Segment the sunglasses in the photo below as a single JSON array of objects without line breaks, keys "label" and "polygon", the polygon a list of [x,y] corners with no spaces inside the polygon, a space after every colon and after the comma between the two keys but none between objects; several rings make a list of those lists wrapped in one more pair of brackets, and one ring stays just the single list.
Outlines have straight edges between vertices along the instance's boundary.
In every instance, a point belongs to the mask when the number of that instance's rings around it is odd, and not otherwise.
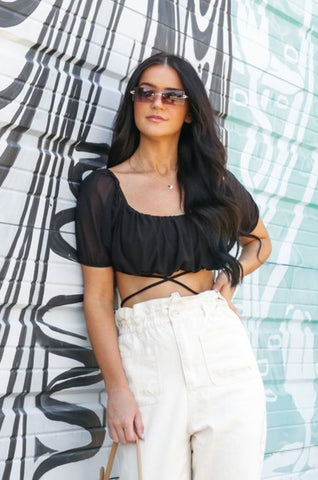
[{"label": "sunglasses", "polygon": [[129,92],[132,94],[133,101],[147,103],[152,103],[155,99],[156,96],[161,96],[161,103],[168,105],[184,105],[185,101],[188,97],[183,90],[175,89],[167,89],[157,93],[154,89],[145,87],[136,87]]}]

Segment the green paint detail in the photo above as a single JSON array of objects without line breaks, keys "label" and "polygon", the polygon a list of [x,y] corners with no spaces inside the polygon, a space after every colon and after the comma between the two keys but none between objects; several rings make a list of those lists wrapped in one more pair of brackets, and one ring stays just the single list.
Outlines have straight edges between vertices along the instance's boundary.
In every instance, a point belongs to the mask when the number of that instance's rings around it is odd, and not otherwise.
[{"label": "green paint detail", "polygon": [[232,25],[234,58],[231,82],[230,110],[226,126],[229,133],[229,167],[253,193],[260,206],[261,213],[273,240],[273,251],[270,261],[248,279],[236,298],[250,309],[247,324],[253,335],[258,361],[263,378],[268,401],[268,431],[265,467],[268,476],[288,480],[314,478],[306,475],[317,468],[314,457],[318,448],[318,243],[318,135],[318,98],[317,94],[318,44],[318,20],[317,1],[306,2],[265,0],[259,1],[232,2]]}]

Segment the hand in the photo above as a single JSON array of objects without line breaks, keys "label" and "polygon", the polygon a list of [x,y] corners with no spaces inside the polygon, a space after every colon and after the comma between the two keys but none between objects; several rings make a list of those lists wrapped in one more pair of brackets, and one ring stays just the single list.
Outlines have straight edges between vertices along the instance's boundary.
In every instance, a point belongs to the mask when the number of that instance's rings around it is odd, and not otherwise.
[{"label": "hand", "polygon": [[141,440],[143,436],[144,427],[143,427],[141,415],[134,397],[130,390],[125,388],[121,388],[108,392],[107,413],[106,418],[110,436],[115,443],[125,444],[135,442],[136,438],[135,439],[136,434]]},{"label": "hand", "polygon": [[232,298],[235,292],[235,287],[232,287],[230,281],[227,276],[222,270],[218,275],[213,285],[212,289],[219,291],[228,303],[229,307],[233,310],[236,315],[240,317],[240,316],[236,308],[233,304],[232,302]]}]

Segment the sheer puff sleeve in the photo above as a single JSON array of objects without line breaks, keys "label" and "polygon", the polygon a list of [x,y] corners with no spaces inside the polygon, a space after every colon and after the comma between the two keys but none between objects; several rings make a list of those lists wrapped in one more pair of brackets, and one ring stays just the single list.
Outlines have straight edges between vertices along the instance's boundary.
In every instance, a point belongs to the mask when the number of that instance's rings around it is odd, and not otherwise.
[{"label": "sheer puff sleeve", "polygon": [[76,229],[77,252],[79,262],[84,265],[96,267],[107,267],[112,265],[111,252],[112,209],[115,190],[114,182],[105,169],[101,169],[93,172],[82,182],[78,198],[75,221]]},{"label": "sheer puff sleeve", "polygon": [[230,196],[232,197],[239,208],[240,217],[240,221],[239,234],[242,235],[251,233],[255,228],[259,218],[259,209],[252,196],[246,189],[236,178],[231,172],[227,171],[227,178],[226,185]]}]

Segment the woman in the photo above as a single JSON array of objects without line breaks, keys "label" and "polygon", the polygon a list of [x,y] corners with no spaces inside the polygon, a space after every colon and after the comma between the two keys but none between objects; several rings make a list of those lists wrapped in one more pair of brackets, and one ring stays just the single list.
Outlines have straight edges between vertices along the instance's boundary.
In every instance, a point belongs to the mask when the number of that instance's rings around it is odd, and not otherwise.
[{"label": "woman", "polygon": [[[107,423],[111,438],[120,444],[120,480],[136,479],[134,442],[136,433],[142,440],[143,471],[145,480],[257,480],[260,476],[264,445],[265,412],[263,387],[247,336],[231,302],[237,284],[266,260],[271,250],[268,234],[258,214],[258,209],[248,192],[225,167],[225,152],[217,134],[212,111],[204,86],[192,66],[177,56],[160,53],[147,59],[136,68],[129,81],[114,126],[114,138],[109,157],[108,169],[95,170],[83,183],[77,208],[77,236],[79,257],[84,276],[84,305],[90,339],[105,382],[108,400]],[[113,307],[114,284],[118,287],[121,303],[114,316]]]}]

